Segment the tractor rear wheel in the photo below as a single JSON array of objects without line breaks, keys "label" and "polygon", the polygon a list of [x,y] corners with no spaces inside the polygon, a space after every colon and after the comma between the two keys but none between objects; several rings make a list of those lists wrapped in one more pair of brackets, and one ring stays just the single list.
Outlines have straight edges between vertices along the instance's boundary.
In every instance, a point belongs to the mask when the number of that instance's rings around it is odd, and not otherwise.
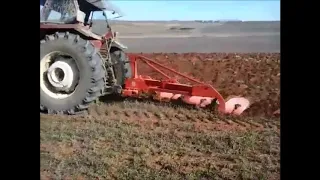
[{"label": "tractor rear wheel", "polygon": [[87,109],[90,103],[92,102],[102,95],[105,87],[106,72],[105,71],[102,58],[91,42],[83,39],[78,36],[77,35],[66,33],[57,33],[54,35],[46,36],[46,39],[40,41],[40,47],[41,51],[40,56],[40,111],[49,113],[50,114],[73,114]]}]

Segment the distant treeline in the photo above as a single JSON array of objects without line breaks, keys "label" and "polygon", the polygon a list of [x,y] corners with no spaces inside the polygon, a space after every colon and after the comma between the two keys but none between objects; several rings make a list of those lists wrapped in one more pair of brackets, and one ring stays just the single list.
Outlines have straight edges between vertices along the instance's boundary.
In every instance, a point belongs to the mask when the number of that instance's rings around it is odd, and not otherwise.
[{"label": "distant treeline", "polygon": [[195,22],[206,23],[220,23],[235,22],[242,22],[242,20],[214,20],[216,21],[210,20],[195,20]]}]

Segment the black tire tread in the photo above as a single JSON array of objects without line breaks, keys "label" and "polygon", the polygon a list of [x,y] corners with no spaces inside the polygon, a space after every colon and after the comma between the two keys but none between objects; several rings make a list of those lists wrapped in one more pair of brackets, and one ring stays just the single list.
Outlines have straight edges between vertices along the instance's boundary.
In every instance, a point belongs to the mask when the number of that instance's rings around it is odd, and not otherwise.
[{"label": "black tire tread", "polygon": [[86,48],[91,44],[88,40],[84,40],[77,35],[72,34],[68,32],[64,33],[56,33],[52,35],[47,35],[44,40],[40,40],[40,44],[45,43],[48,41],[53,41],[60,38],[64,38],[72,43],[80,49],[86,57],[91,68],[93,72],[93,76],[91,78],[91,86],[87,90],[86,96],[80,104],[74,106],[69,109],[61,111],[56,111],[48,108],[40,104],[40,110],[49,114],[65,114],[72,115],[77,114],[81,111],[88,109],[89,105],[103,94],[105,86],[106,76],[105,70],[101,56],[94,47],[90,52],[90,48]]},{"label": "black tire tread", "polygon": [[130,65],[128,66],[124,65],[129,62],[128,59],[128,58],[124,51],[121,50],[117,48],[114,49],[111,49],[110,54],[112,62],[113,63],[115,68],[114,72],[116,76],[118,86],[119,85],[124,85],[125,79],[129,77],[131,77],[131,69]]}]

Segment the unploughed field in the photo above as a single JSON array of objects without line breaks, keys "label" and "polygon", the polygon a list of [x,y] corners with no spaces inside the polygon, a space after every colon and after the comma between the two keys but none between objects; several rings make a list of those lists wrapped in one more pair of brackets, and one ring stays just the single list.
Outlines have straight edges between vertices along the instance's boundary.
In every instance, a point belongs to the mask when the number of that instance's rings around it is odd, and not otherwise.
[{"label": "unploughed field", "polygon": [[[212,85],[226,98],[230,96],[242,96],[250,99],[251,105],[240,117],[214,114],[204,110],[165,103],[159,103],[148,101],[127,100],[123,101],[109,101],[105,97],[91,106],[87,114],[72,116],[50,115],[40,115],[41,123],[40,135],[41,179],[204,179],[280,179],[280,53],[248,53],[244,54],[228,53],[208,53],[204,54],[194,53],[177,54],[173,53],[158,53],[156,54],[142,54],[175,69],[190,75]],[[160,78],[158,75],[141,66],[138,71],[142,74]]]}]

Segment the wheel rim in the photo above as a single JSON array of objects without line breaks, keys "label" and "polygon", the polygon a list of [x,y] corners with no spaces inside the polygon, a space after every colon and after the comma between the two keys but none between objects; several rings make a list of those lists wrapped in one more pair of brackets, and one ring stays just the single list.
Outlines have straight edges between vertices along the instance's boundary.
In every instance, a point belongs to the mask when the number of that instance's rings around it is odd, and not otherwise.
[{"label": "wheel rim", "polygon": [[49,96],[55,99],[64,99],[72,95],[75,91],[79,82],[79,70],[77,66],[76,61],[70,55],[60,52],[56,51],[48,54],[41,59],[40,64],[40,87],[43,91],[45,93]]}]

